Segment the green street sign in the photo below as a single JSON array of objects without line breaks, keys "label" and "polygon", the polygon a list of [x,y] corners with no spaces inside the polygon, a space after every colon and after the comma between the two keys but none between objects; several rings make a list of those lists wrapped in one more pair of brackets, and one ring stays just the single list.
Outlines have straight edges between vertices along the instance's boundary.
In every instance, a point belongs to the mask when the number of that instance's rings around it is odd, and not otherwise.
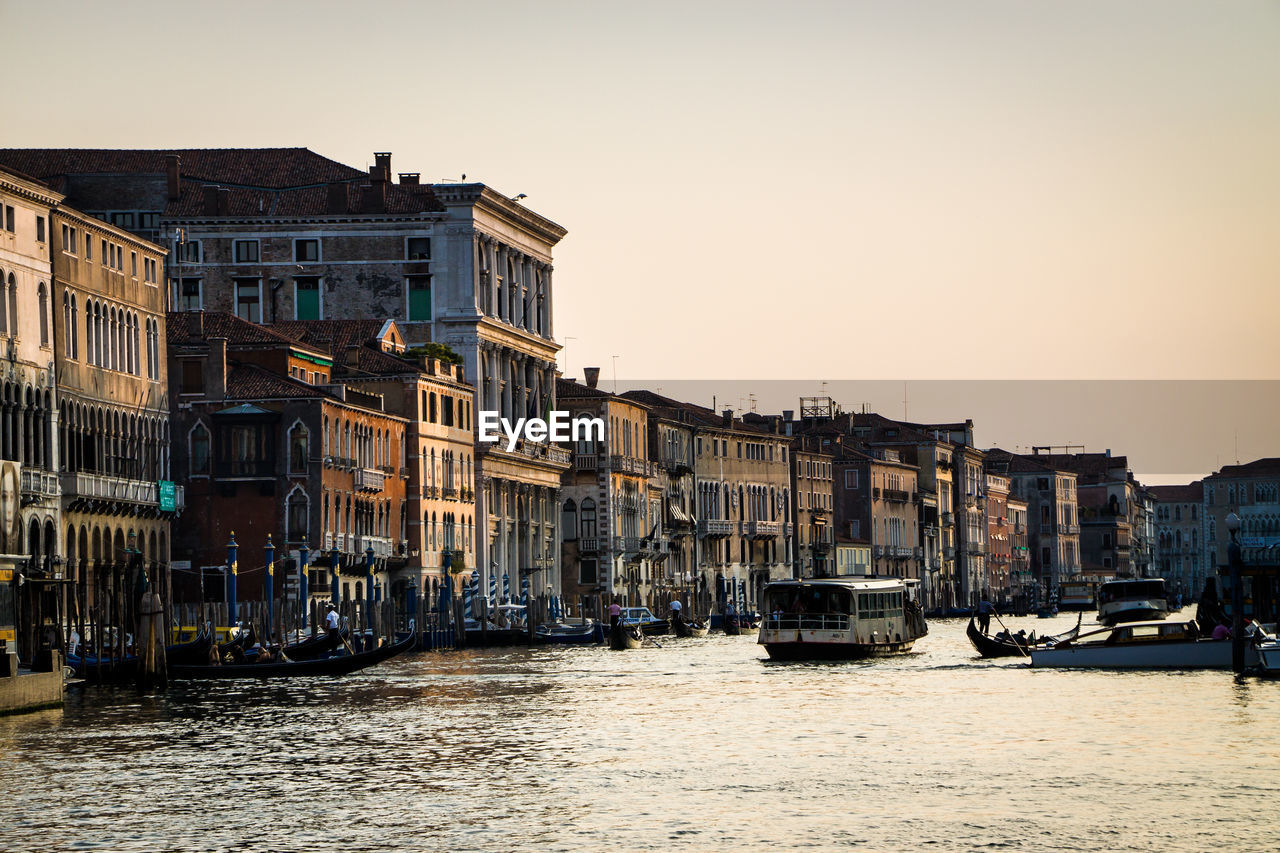
[{"label": "green street sign", "polygon": [[158,481],[159,507],[160,511],[175,511],[176,507],[176,501],[175,486],[172,481]]}]

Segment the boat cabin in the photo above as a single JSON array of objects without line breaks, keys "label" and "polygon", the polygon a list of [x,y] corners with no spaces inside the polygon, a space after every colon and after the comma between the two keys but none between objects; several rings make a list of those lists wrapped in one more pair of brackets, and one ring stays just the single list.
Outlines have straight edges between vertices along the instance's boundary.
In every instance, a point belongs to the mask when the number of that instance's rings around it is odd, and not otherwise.
[{"label": "boat cabin", "polygon": [[801,582],[771,584],[764,590],[764,604],[767,626],[771,628],[790,629],[848,630],[851,616],[858,621],[901,619],[904,605],[904,594],[900,583],[888,581],[838,585],[830,582],[807,583]]},{"label": "boat cabin", "polygon": [[1122,600],[1145,599],[1165,599],[1165,581],[1159,577],[1154,579],[1126,580],[1110,581],[1102,584],[1098,593],[1098,602],[1099,606]]}]

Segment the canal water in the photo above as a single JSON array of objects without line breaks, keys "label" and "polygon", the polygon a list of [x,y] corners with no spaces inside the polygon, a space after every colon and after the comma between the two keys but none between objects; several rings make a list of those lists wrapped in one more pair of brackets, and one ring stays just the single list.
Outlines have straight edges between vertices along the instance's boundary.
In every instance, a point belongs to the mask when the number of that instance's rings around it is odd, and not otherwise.
[{"label": "canal water", "polygon": [[[519,648],[418,655],[344,678],[277,684],[190,684],[154,698],[100,688],[71,692],[64,710],[0,720],[0,850],[448,850],[452,851],[837,849],[896,850],[1280,850],[1274,786],[1280,778],[1280,684],[1215,672],[1117,673],[1031,670],[1017,660],[980,661],[964,639],[964,620],[935,620],[913,655],[861,663],[770,664],[752,637],[658,638],[662,646],[618,653],[599,647]],[[1018,620],[1020,627],[1064,630],[1074,619]]]}]

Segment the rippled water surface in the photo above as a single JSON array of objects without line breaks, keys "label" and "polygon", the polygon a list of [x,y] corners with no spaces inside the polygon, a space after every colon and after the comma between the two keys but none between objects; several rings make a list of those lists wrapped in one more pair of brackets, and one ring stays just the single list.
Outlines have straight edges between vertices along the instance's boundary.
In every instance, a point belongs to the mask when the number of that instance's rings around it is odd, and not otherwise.
[{"label": "rippled water surface", "polygon": [[[912,656],[834,664],[771,664],[751,637],[658,638],[663,647],[618,653],[597,647],[480,650],[400,659],[349,677],[265,685],[189,683],[157,698],[95,688],[70,693],[64,710],[0,720],[0,850],[429,850],[772,849],[1280,850],[1275,784],[1280,778],[1280,683],[1235,679],[1228,673],[1113,673],[1030,670],[1018,660],[977,660],[963,635],[964,621],[935,620]],[[1062,618],[1021,622],[1040,631],[1070,624]]]}]

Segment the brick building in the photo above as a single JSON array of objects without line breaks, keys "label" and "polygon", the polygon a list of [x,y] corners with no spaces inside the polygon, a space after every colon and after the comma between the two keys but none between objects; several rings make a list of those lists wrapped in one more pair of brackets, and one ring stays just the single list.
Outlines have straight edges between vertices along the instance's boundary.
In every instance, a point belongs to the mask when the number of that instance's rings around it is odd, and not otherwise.
[{"label": "brick building", "polygon": [[1171,595],[1181,594],[1186,601],[1196,598],[1203,589],[1205,578],[1212,575],[1212,567],[1205,558],[1205,487],[1204,480],[1185,485],[1152,486],[1147,488],[1155,502],[1156,549],[1155,556],[1156,571],[1168,583],[1167,590]]}]

